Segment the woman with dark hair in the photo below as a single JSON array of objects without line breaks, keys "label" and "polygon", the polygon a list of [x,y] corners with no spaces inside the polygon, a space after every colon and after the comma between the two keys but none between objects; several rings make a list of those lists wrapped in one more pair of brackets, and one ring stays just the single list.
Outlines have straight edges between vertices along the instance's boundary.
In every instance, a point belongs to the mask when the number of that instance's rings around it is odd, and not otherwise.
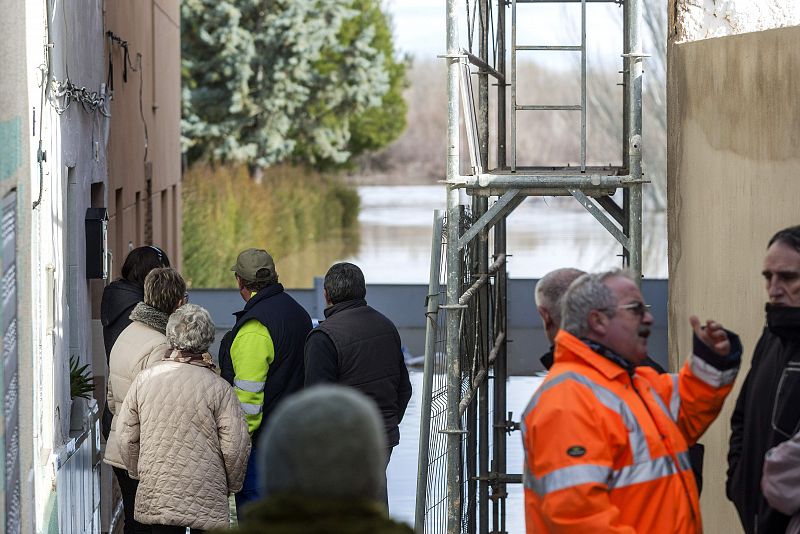
[{"label": "woman with dark hair", "polygon": [[170,262],[165,252],[156,246],[145,246],[136,248],[129,252],[123,264],[121,271],[122,278],[109,284],[104,290],[101,303],[101,320],[107,361],[110,356],[111,350],[119,334],[132,322],[129,316],[136,304],[143,301],[144,281],[148,273],[155,268],[170,267]]},{"label": "woman with dark hair", "polygon": [[[105,350],[108,362],[114,344],[122,331],[131,324],[130,315],[137,303],[144,301],[144,281],[148,273],[155,268],[170,267],[170,262],[165,252],[156,246],[141,246],[130,251],[123,264],[121,271],[122,277],[106,286],[102,296],[100,317],[103,328],[103,334]],[[103,410],[101,427],[104,438],[108,440],[111,424],[112,415],[107,406]]]}]

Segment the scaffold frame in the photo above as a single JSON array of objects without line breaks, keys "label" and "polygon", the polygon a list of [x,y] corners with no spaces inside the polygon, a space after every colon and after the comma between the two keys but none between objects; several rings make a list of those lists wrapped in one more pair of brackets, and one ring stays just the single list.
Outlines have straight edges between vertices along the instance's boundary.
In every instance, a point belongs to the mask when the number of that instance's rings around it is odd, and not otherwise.
[{"label": "scaffold frame", "polygon": [[[446,0],[447,37],[447,98],[446,213],[435,212],[427,315],[426,345],[415,529],[419,533],[428,532],[505,534],[507,484],[524,483],[520,474],[508,473],[506,458],[507,435],[519,427],[507,410],[505,385],[507,376],[507,309],[506,234],[507,218],[528,196],[571,196],[588,211],[623,247],[623,263],[641,280],[642,266],[642,140],[642,79],[644,58],[641,33],[643,0]],[[586,164],[587,72],[586,3],[612,2],[622,6],[622,134],[620,166],[593,167]],[[516,112],[557,110],[581,111],[579,166],[524,167],[517,164]],[[551,50],[573,51],[581,54],[581,104],[518,104],[517,52]],[[581,3],[581,44],[555,45],[517,44],[516,24],[517,4]],[[443,436],[446,461],[444,495],[430,495],[430,453],[435,434]],[[465,50],[459,44],[459,5],[465,3],[478,20],[478,54]],[[446,422],[433,429],[431,423],[431,389],[435,372],[446,376]],[[496,84],[495,169],[489,169],[489,78]],[[461,175],[460,120],[463,116],[471,172]],[[506,10],[512,13],[511,42],[511,77],[506,78]],[[478,88],[475,102],[471,68],[477,68]],[[460,201],[462,189],[472,200],[467,208]],[[508,91],[511,95],[509,132],[506,110]],[[622,206],[610,196],[621,188]],[[494,57],[489,56],[490,35],[494,38]],[[493,252],[489,256],[489,231],[493,232]],[[433,518],[434,506],[446,506],[446,514],[439,508]],[[489,22],[495,12],[496,29]],[[510,131],[511,144],[505,146]]]}]

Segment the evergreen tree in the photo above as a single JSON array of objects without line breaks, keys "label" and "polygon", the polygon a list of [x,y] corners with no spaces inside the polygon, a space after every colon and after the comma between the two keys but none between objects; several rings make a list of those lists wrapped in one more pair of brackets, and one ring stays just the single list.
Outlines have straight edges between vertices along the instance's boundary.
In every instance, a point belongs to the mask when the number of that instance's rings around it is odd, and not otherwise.
[{"label": "evergreen tree", "polygon": [[184,147],[191,161],[204,157],[223,162],[242,162],[259,169],[290,158],[320,167],[344,165],[361,152],[381,148],[398,136],[405,126],[405,103],[401,95],[405,84],[405,62],[394,57],[390,26],[378,0],[235,0],[186,0],[182,1],[183,103]]}]

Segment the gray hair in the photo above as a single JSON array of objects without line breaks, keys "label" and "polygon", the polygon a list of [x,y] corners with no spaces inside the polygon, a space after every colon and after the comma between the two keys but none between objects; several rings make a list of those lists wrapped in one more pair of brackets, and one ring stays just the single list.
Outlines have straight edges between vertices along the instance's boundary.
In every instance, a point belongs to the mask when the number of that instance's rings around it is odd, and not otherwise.
[{"label": "gray hair", "polygon": [[585,337],[590,331],[588,320],[589,315],[592,310],[601,310],[609,317],[614,317],[618,300],[612,291],[604,282],[610,278],[622,277],[634,280],[629,271],[620,269],[615,269],[599,273],[587,273],[576,279],[569,287],[562,301],[562,319],[561,328],[578,337]]},{"label": "gray hair", "polygon": [[205,353],[214,340],[215,334],[215,326],[207,310],[197,304],[185,304],[176,310],[169,318],[166,329],[166,337],[172,348],[193,353]]},{"label": "gray hair", "polygon": [[566,291],[572,282],[585,273],[584,271],[573,268],[560,268],[548,273],[540,279],[536,285],[535,292],[535,302],[537,306],[546,309],[555,324],[560,325],[561,321],[561,304]]}]

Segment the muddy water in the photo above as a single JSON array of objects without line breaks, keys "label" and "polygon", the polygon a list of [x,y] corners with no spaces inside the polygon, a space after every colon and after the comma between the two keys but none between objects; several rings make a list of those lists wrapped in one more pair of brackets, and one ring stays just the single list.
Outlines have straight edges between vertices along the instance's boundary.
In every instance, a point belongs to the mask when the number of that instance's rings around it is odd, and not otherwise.
[{"label": "muddy water", "polygon": [[[401,438],[399,445],[394,449],[387,473],[389,489],[390,515],[413,526],[415,510],[416,484],[422,378],[422,372],[411,369],[410,374],[413,388],[413,394],[400,428]],[[510,377],[507,386],[507,400],[508,410],[513,412],[514,420],[518,420],[534,392],[544,378],[538,377]],[[507,518],[506,531],[512,533],[524,532],[523,494],[521,485],[508,485]],[[507,464],[509,473],[520,474],[522,469],[523,453],[520,432],[514,432],[508,437]]]},{"label": "muddy water", "polygon": [[[426,283],[428,277],[433,209],[444,209],[445,195],[443,186],[363,186],[358,188],[362,203],[359,219],[358,236],[338,238],[312,245],[285,259],[278,266],[282,282],[288,287],[312,287],[314,276],[322,276],[329,265],[337,261],[351,261],[362,267],[368,283]],[[618,266],[621,247],[593,217],[570,199],[551,199],[529,198],[518,207],[508,220],[509,274],[516,278],[536,278],[558,267],[569,266],[592,270]],[[666,225],[664,216],[645,214],[644,275],[650,278],[665,278],[667,274],[666,241]]]}]

